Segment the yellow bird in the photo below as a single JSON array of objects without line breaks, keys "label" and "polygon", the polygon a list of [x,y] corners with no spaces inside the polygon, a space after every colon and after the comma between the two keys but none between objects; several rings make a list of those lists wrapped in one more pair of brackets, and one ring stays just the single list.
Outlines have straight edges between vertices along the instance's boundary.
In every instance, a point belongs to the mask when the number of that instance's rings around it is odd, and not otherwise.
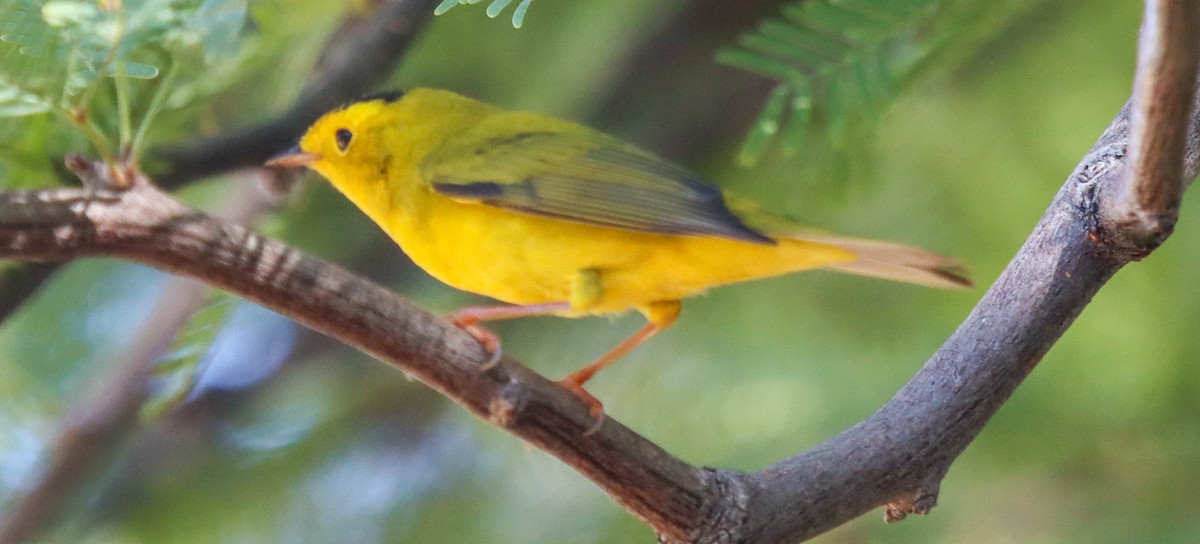
[{"label": "yellow bird", "polygon": [[597,372],[676,321],[683,300],[715,286],[809,269],[822,268],[942,288],[970,287],[956,260],[907,246],[817,233],[723,193],[683,168],[592,129],[542,115],[507,111],[443,90],[415,89],[372,96],[325,114],[310,127],[297,146],[266,163],[271,166],[308,166],[321,174],[376,223],[425,271],[450,286],[503,301],[509,305],[466,308],[447,318],[477,338],[499,360],[499,338],[477,324],[482,321],[539,315],[580,316],[639,310],[649,323],[603,356],[559,381],[600,417],[603,405],[582,387]]}]

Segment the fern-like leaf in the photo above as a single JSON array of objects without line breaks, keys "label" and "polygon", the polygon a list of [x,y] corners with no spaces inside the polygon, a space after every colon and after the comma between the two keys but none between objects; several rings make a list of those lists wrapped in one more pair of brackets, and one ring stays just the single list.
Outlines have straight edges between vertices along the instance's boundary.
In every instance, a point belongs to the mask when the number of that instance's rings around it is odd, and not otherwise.
[{"label": "fern-like leaf", "polygon": [[[214,87],[211,74],[239,59],[237,53],[248,22],[247,0],[127,0],[123,2],[98,2],[94,0],[0,0],[0,118],[29,116],[49,112],[59,113],[56,122],[70,126],[86,137],[101,157],[111,161],[120,147],[135,162],[144,144],[148,127],[163,108],[181,106],[184,100],[198,94],[199,89]],[[0,133],[0,163],[27,161],[5,143],[11,134]]]},{"label": "fern-like leaf", "polygon": [[193,314],[180,330],[168,351],[154,362],[152,373],[152,381],[155,385],[153,394],[142,407],[140,415],[145,420],[155,419],[184,401],[195,385],[203,357],[209,350],[217,336],[226,325],[239,300],[224,291],[212,290],[204,304]]},{"label": "fern-like leaf", "polygon": [[32,0],[13,0],[0,5],[0,117],[14,117],[41,113],[49,110],[53,104],[54,89],[58,86],[54,68],[66,54],[59,32],[46,23],[41,14],[41,6]]},{"label": "fern-like leaf", "polygon": [[779,81],[744,144],[738,161],[753,166],[776,141],[786,156],[793,154],[800,146],[814,119],[822,121],[832,142],[845,140],[851,122],[879,120],[886,106],[926,59],[947,43],[946,33],[955,26],[934,24],[949,0],[808,0],[784,7],[780,16],[763,21],[756,30],[740,36],[737,46],[717,53],[718,62],[751,71]]},{"label": "fern-like leaf", "polygon": [[[513,11],[512,22],[514,28],[521,28],[525,15],[532,0],[522,0]],[[443,0],[435,9],[434,15],[441,15],[457,5],[479,3],[484,0]],[[508,5],[512,4],[515,0],[493,0],[485,12],[489,18],[496,18]]]}]

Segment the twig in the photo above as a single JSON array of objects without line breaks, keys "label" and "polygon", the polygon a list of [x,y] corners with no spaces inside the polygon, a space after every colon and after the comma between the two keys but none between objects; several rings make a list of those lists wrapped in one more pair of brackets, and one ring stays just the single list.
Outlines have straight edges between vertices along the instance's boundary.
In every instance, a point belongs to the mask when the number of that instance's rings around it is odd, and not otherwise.
[{"label": "twig", "polygon": [[1101,196],[1102,218],[1097,234],[1101,236],[1113,236],[1118,249],[1137,255],[1143,255],[1155,248],[1173,231],[1184,186],[1183,174],[1185,135],[1200,58],[1200,3],[1188,0],[1146,0],[1144,22],[1139,36],[1138,63],[1133,89],[1129,159],[1126,175],[1131,177],[1131,182],[1115,185],[1113,194]]},{"label": "twig", "polygon": [[260,165],[269,157],[292,146],[311,122],[330,109],[360,96],[388,76],[431,16],[438,0],[375,0],[368,9],[350,16],[332,33],[310,78],[291,107],[284,113],[262,124],[231,131],[209,138],[154,152],[168,161],[168,170],[157,175],[156,180],[165,188],[174,188],[188,181],[240,168]]}]

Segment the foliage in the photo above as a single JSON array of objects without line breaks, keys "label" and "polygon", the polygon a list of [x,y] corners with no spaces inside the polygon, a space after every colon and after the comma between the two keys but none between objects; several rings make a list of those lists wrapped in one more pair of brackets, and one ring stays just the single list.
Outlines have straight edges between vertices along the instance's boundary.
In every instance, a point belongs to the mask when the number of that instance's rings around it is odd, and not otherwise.
[{"label": "foliage", "polygon": [[[247,22],[247,0],[115,0],[98,2],[87,0],[10,0],[0,6],[0,119],[52,113],[87,137],[97,154],[110,161],[120,156],[135,163],[145,144],[146,131],[172,94],[184,94],[217,65],[234,60]],[[134,104],[141,104],[141,111],[133,112]]]},{"label": "foliage", "polygon": [[[514,9],[512,20],[513,27],[519,29],[523,24],[525,15],[532,0],[522,0],[520,4]],[[484,0],[443,0],[435,9],[435,15],[439,15],[448,11],[455,6],[465,4],[474,4],[482,2]],[[485,12],[489,18],[495,18],[508,6],[515,0],[493,0]]]},{"label": "foliage", "polygon": [[737,46],[724,49],[717,54],[717,61],[770,77],[781,82],[770,95],[741,150],[739,161],[753,166],[775,141],[788,157],[800,150],[815,118],[822,121],[832,142],[844,141],[851,122],[877,122],[885,108],[932,58],[953,44],[968,30],[978,30],[978,9],[960,9],[953,0],[808,0],[784,7],[781,16],[762,21],[756,30],[741,35]]},{"label": "foliage", "polygon": [[212,347],[216,338],[228,322],[238,299],[223,291],[211,290],[202,306],[194,312],[177,334],[170,348],[154,362],[153,377],[156,386],[152,397],[142,406],[141,415],[144,419],[156,418],[183,402],[196,383],[202,358]]}]

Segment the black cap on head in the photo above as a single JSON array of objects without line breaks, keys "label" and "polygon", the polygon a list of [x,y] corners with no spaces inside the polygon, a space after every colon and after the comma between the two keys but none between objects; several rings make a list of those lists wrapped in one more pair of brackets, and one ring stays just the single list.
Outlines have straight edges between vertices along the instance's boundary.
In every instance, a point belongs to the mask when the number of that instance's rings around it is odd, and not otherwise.
[{"label": "black cap on head", "polygon": [[395,102],[401,99],[404,94],[403,90],[396,89],[392,90],[378,91],[364,96],[355,102],[367,102],[377,100],[382,100],[388,103]]}]

